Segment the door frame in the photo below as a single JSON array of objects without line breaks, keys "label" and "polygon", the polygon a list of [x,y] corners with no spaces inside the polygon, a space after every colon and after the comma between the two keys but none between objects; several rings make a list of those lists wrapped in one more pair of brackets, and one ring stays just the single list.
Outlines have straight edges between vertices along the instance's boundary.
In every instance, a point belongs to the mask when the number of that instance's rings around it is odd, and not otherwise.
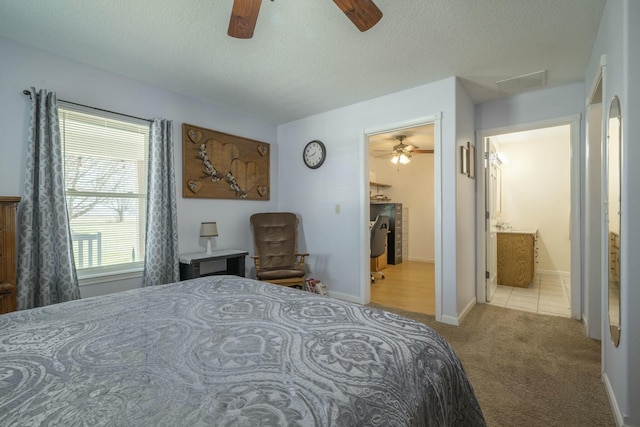
[{"label": "door frame", "polygon": [[[485,228],[485,270],[489,273],[485,279],[485,289],[488,290],[497,286],[497,233],[495,216],[491,215],[491,204],[494,204],[494,215],[496,214],[495,205],[495,200],[496,194],[492,194],[491,188],[493,188],[492,183],[490,182],[485,186],[485,210],[488,214],[485,218],[484,226]],[[492,168],[495,167],[496,173],[496,180],[498,180],[497,174],[499,166],[493,164],[497,161],[492,158],[492,154],[497,148],[491,138],[492,137],[488,137],[479,142],[486,153],[484,157],[487,161],[484,168],[485,185],[487,178],[491,176]],[[490,295],[485,295],[485,299],[488,303]],[[489,261],[492,265],[490,267],[486,265]],[[487,240],[492,241],[490,245]],[[491,256],[489,256],[489,251],[491,251]],[[487,204],[487,198],[490,200]],[[489,208],[486,207],[489,203]]]},{"label": "door frame", "polygon": [[[565,125],[570,125],[571,169],[571,197],[570,229],[571,243],[571,317],[580,320],[582,311],[581,279],[582,275],[581,263],[583,255],[581,251],[581,244],[582,238],[581,227],[582,209],[580,201],[583,188],[580,177],[581,165],[580,129],[581,115],[577,114],[559,118],[483,130],[476,132],[476,146],[484,146],[484,139],[503,134],[544,128]],[[485,214],[485,176],[484,172],[476,174],[477,179],[476,196],[476,249],[477,261],[476,294],[478,303],[486,303],[486,284],[485,273],[486,269]],[[484,150],[476,150],[476,164],[485,167]]]},{"label": "door frame", "polygon": [[441,112],[436,114],[406,121],[373,127],[365,128],[361,136],[360,148],[364,159],[361,175],[363,179],[360,191],[361,197],[361,204],[360,236],[363,256],[361,262],[361,274],[362,280],[360,288],[360,297],[362,304],[368,304],[371,299],[370,285],[370,236],[369,231],[370,211],[369,188],[369,137],[377,134],[397,131],[429,124],[434,124],[434,202],[435,284],[435,321],[442,321],[442,302],[443,298],[442,279],[443,266],[442,253],[442,161]]},{"label": "door frame", "polygon": [[[604,97],[606,82],[605,78],[606,70],[606,56],[602,56],[600,60],[600,66],[591,87],[585,105],[586,116],[585,137],[585,200],[584,204],[585,218],[583,230],[584,236],[584,251],[583,276],[584,287],[583,298],[583,325],[587,336],[596,339],[602,339],[603,331],[608,329],[608,322],[606,302],[608,297],[606,284],[608,266],[605,253],[607,249],[608,239],[604,204],[605,174],[605,147],[607,135],[606,119],[608,112],[608,106]],[[601,358],[604,370],[605,351],[603,346]]]}]

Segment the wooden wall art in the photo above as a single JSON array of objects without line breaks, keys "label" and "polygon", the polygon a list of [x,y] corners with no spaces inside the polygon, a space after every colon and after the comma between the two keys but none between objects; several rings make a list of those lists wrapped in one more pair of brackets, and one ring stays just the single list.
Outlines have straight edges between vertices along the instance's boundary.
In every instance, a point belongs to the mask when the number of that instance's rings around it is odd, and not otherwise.
[{"label": "wooden wall art", "polygon": [[270,200],[270,145],[265,143],[187,124],[182,127],[183,135],[183,198],[210,198],[231,199]]}]

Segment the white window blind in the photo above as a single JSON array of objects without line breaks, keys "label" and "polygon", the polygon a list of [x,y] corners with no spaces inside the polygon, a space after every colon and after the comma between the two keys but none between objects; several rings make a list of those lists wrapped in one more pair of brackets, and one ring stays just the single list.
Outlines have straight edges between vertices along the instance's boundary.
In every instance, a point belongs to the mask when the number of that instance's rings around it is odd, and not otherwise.
[{"label": "white window blind", "polygon": [[121,272],[141,267],[144,257],[147,163],[149,136],[149,123],[98,111],[80,109],[62,103],[59,109],[60,131],[63,148],[66,196],[72,234],[74,255],[77,270],[81,273]]}]

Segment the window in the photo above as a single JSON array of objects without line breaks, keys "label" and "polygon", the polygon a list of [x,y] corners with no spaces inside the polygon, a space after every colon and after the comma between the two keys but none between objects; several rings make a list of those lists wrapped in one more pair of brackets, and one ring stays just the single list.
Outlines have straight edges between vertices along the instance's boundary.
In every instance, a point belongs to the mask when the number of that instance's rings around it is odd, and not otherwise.
[{"label": "window", "polygon": [[61,103],[59,110],[60,129],[63,151],[66,194],[76,268],[80,277],[96,274],[121,272],[141,268],[144,257],[147,164],[149,136],[149,123],[143,121],[98,111],[80,109]]}]

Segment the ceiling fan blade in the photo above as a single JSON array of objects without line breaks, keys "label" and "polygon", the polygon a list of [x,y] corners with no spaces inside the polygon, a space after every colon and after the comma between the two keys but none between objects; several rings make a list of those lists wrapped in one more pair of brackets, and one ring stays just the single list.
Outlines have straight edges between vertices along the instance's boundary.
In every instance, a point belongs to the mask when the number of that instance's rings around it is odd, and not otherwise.
[{"label": "ceiling fan blade", "polygon": [[434,150],[424,149],[416,149],[412,150],[412,153],[434,153]]},{"label": "ceiling fan blade", "polygon": [[262,0],[234,0],[231,16],[228,29],[228,35],[232,37],[243,39],[248,39],[252,38]]},{"label": "ceiling fan blade", "polygon": [[367,31],[375,25],[383,16],[379,8],[374,4],[373,0],[334,0],[334,2],[356,26],[361,32]]}]

